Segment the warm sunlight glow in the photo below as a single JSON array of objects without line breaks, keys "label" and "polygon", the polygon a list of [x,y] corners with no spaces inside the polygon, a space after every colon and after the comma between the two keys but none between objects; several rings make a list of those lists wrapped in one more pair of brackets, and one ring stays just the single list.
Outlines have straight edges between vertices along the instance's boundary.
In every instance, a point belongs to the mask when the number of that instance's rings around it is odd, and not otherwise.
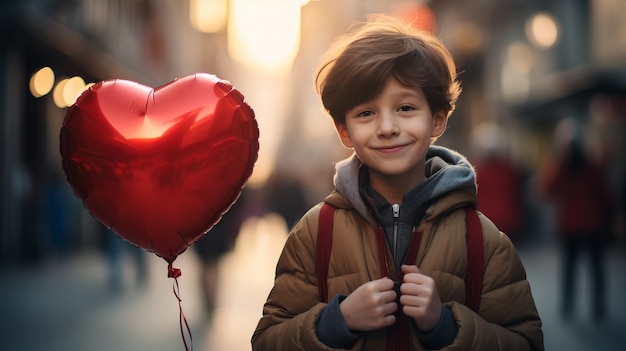
[{"label": "warm sunlight glow", "polygon": [[30,83],[30,90],[32,95],[37,98],[45,95],[49,93],[54,85],[55,76],[53,70],[49,67],[43,67],[31,76]]},{"label": "warm sunlight glow", "polygon": [[307,1],[281,0],[231,0],[228,25],[228,50],[232,58],[254,70],[279,74],[288,71],[299,50],[300,42],[300,32],[301,6]]},{"label": "warm sunlight glow", "polygon": [[189,16],[190,22],[193,28],[201,32],[210,33],[214,33],[223,29],[226,25],[228,14],[228,0],[190,0],[189,7]]},{"label": "warm sunlight glow", "polygon": [[537,13],[528,20],[525,27],[526,35],[529,41],[536,46],[544,48],[548,48],[554,45],[558,38],[558,25],[556,19],[548,13]]}]

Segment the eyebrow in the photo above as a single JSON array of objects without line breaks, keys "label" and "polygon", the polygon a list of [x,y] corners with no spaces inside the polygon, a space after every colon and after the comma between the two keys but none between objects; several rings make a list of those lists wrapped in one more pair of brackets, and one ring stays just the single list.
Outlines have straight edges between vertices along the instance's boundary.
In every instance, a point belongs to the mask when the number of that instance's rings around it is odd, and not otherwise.
[{"label": "eyebrow", "polygon": [[419,94],[419,93],[412,90],[405,90],[400,92],[392,94],[391,96],[397,98],[410,97],[417,98],[421,100],[425,100],[425,96],[423,94]]}]

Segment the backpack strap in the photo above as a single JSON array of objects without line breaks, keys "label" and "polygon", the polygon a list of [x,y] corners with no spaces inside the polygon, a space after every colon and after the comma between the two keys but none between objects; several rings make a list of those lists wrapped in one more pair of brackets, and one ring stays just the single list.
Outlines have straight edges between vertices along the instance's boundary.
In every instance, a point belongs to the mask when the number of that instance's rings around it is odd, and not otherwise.
[{"label": "backpack strap", "polygon": [[466,230],[467,256],[466,289],[466,305],[472,310],[478,314],[481,301],[483,278],[484,254],[482,226],[476,210],[470,207],[466,207]]},{"label": "backpack strap", "polygon": [[317,240],[317,251],[316,264],[318,280],[318,285],[319,297],[321,302],[328,302],[328,295],[327,278],[330,256],[332,248],[332,244],[333,224],[335,207],[323,202],[320,212],[319,219],[319,224]]}]

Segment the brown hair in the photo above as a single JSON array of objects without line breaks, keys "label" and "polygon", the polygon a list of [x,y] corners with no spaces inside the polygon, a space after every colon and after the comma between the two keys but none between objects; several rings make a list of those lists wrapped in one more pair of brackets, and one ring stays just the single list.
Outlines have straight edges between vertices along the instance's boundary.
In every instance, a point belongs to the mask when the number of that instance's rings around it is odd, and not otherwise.
[{"label": "brown hair", "polygon": [[419,30],[394,18],[383,15],[373,15],[368,17],[368,21],[336,40],[327,52],[318,69],[315,80],[316,90],[324,107],[336,123],[345,124],[346,113],[352,108],[377,96],[381,91],[387,79],[392,75],[401,84],[408,87],[422,89],[432,114],[445,109],[449,114],[454,110],[456,101],[461,91],[453,58],[443,44],[433,35]]}]

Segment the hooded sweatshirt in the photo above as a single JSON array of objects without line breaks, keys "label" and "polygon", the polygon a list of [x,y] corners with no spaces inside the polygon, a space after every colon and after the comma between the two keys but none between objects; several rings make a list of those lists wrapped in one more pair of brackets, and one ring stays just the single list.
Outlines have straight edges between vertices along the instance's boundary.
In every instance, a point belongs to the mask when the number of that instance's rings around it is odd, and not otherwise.
[{"label": "hooded sweatshirt", "polygon": [[[426,155],[425,172],[426,180],[404,195],[401,204],[391,204],[369,185],[368,168],[354,155],[338,163],[333,181],[337,191],[349,200],[361,216],[375,226],[380,226],[384,232],[397,270],[404,261],[414,229],[418,226],[429,206],[450,192],[467,189],[476,191],[475,174],[473,168],[463,156],[456,152],[446,148],[432,145]],[[330,347],[341,348],[348,348],[358,339],[359,334],[348,330],[340,310],[339,305],[347,295],[337,295],[329,303],[317,323],[317,333],[320,340]],[[425,346],[434,349],[439,349],[452,343],[457,333],[457,326],[448,307],[442,307],[442,313],[439,323],[434,330],[421,333],[420,338]]]}]

